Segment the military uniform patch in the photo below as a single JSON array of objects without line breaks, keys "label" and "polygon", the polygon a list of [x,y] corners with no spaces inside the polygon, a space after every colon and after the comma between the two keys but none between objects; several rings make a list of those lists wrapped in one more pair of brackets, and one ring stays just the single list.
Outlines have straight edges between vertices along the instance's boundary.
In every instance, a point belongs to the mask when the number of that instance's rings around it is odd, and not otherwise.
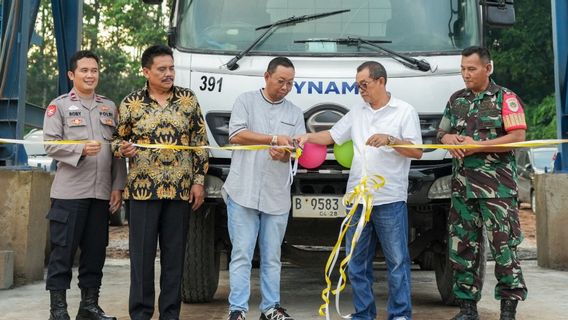
[{"label": "military uniform patch", "polygon": [[516,97],[512,97],[507,99],[506,98],[505,102],[510,111],[514,113],[518,112],[519,108],[519,103]]},{"label": "military uniform patch", "polygon": [[515,94],[511,92],[503,92],[502,114],[505,130],[508,131],[527,128],[525,117],[521,102],[520,102]]}]

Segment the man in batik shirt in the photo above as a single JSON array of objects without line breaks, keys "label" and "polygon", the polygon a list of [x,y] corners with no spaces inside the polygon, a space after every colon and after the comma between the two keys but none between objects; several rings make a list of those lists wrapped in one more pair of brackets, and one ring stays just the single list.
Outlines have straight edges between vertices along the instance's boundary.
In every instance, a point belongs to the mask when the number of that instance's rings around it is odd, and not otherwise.
[{"label": "man in batik shirt", "polygon": [[170,48],[158,45],[145,49],[141,61],[147,84],[145,88],[135,91],[124,98],[119,108],[119,123],[114,145],[116,155],[129,158],[129,171],[124,197],[130,201],[129,242],[131,273],[129,312],[132,319],[148,320],[152,318],[155,298],[154,287],[154,267],[157,243],[159,238],[161,268],[159,305],[160,319],[179,319],[181,300],[181,285],[186,238],[190,211],[196,211],[204,202],[204,181],[208,166],[208,153],[202,149],[194,151],[165,148],[160,149],[137,147],[133,144],[156,144],[186,146],[204,146],[208,144],[203,116],[193,91],[173,85],[175,73],[173,55]]}]

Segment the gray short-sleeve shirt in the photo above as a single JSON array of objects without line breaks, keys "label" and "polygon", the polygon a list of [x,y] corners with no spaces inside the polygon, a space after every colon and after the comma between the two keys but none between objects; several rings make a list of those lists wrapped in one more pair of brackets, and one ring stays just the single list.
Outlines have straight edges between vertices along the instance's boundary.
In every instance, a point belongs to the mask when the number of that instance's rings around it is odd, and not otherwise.
[{"label": "gray short-sleeve shirt", "polygon": [[[291,204],[289,178],[289,163],[271,159],[268,150],[251,151],[237,150],[232,153],[230,172],[224,185],[224,191],[239,205],[269,214],[284,214],[289,212]],[[257,133],[272,135],[285,135],[291,137],[305,133],[305,126],[302,110],[286,99],[273,103],[264,97],[261,90],[242,93],[236,100],[233,107],[229,127],[229,137],[233,137],[244,129]]]}]

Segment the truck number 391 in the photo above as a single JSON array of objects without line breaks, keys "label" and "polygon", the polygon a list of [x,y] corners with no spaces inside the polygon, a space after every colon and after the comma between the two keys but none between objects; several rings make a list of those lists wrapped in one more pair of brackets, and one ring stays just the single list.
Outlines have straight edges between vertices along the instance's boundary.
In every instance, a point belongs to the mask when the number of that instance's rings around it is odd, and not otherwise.
[{"label": "truck number 391", "polygon": [[201,80],[201,84],[198,88],[202,91],[206,91],[206,90],[211,92],[217,90],[215,91],[221,92],[222,89],[223,77],[219,77],[218,79],[212,76],[211,77],[205,76],[203,76],[199,79]]}]

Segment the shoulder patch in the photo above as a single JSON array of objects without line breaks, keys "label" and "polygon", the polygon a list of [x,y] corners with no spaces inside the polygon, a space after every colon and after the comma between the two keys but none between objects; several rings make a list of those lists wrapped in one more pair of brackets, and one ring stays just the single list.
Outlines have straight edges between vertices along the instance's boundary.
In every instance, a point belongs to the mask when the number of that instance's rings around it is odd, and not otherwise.
[{"label": "shoulder patch", "polygon": [[52,117],[56,112],[57,110],[57,106],[54,104],[52,104],[48,106],[46,110],[46,114],[48,117]]},{"label": "shoulder patch", "polygon": [[519,102],[516,96],[515,95],[505,94],[503,99],[504,101],[504,107],[508,108],[511,113],[517,113],[519,110]]},{"label": "shoulder patch", "polygon": [[524,111],[521,103],[515,94],[511,92],[505,91],[503,92],[502,111],[502,115],[504,123],[504,127],[507,132],[518,129],[527,129]]}]

